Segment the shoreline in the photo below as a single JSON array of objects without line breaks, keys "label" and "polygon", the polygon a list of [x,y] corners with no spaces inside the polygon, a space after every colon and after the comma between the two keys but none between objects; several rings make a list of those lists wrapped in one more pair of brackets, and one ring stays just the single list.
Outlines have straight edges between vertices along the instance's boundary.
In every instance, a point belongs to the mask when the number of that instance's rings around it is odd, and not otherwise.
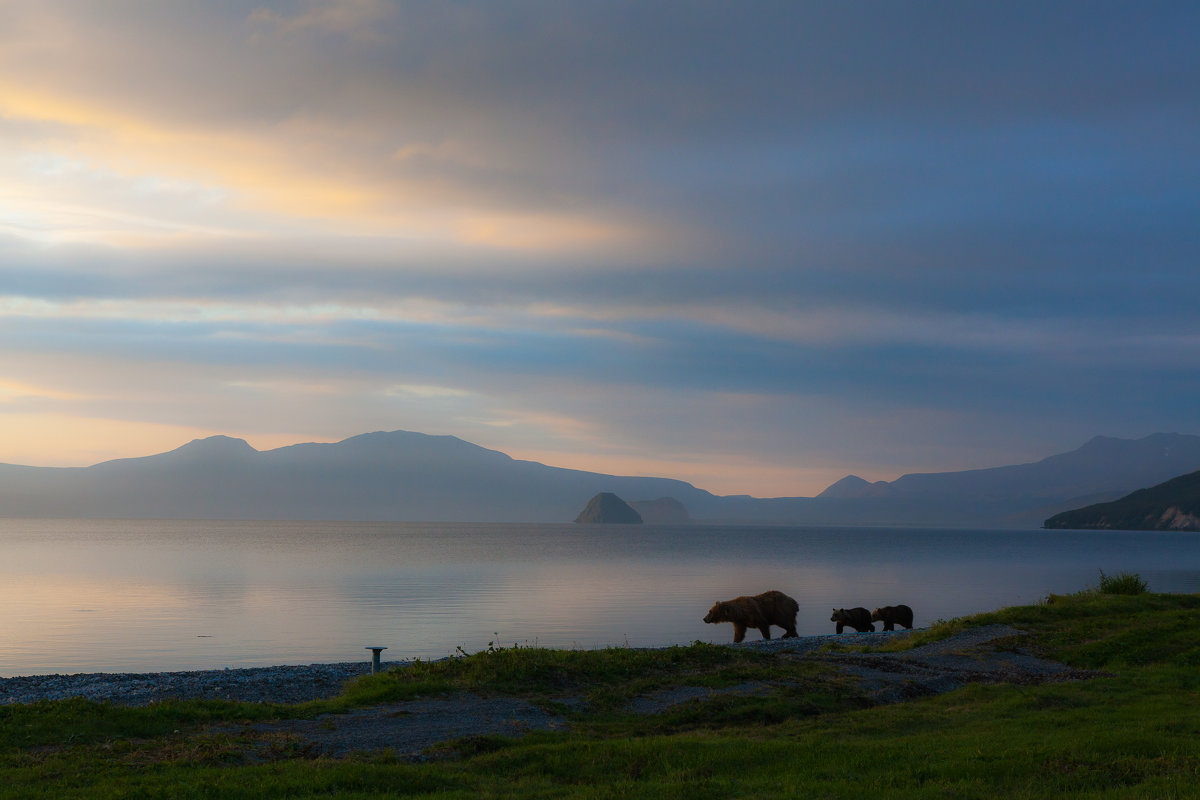
[{"label": "shoreline", "polygon": [[[251,702],[298,703],[335,696],[340,693],[346,681],[370,673],[370,661],[138,673],[111,673],[105,672],[37,675],[0,678],[0,706],[77,698],[130,706],[140,706],[163,700],[215,699]],[[384,669],[409,662],[383,662]]]},{"label": "shoreline", "polygon": [[[247,702],[298,703],[333,697],[340,693],[346,681],[371,673],[370,660],[344,662],[140,673],[106,672],[48,674],[0,678],[0,706],[77,698],[130,706],[140,706],[163,700],[217,699]],[[854,641],[859,644],[873,644],[911,631],[902,630],[893,632],[809,635],[796,638],[713,643],[718,646],[809,652],[832,640]],[[406,660],[381,662],[381,671],[413,663]],[[661,646],[641,649],[658,650],[670,646]]]}]

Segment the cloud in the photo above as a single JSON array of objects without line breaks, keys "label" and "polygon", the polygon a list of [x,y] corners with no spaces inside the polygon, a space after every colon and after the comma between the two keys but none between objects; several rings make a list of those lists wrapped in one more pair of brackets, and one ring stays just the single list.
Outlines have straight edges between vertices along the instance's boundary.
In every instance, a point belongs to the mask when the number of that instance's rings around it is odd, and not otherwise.
[{"label": "cloud", "polygon": [[394,384],[384,390],[386,395],[393,397],[413,397],[425,399],[438,399],[470,397],[472,393],[467,391],[450,387],[424,384]]},{"label": "cloud", "polygon": [[[41,169],[24,176],[26,187],[39,189],[41,222],[51,230],[81,201],[98,218],[85,233],[105,242],[145,233],[137,195],[146,187],[201,187],[205,207],[198,212],[175,203],[167,210],[183,217],[173,223],[158,214],[168,233],[193,232],[245,236],[271,229],[281,232],[322,230],[331,235],[363,235],[517,248],[591,247],[630,237],[622,229],[640,227],[603,206],[592,206],[577,192],[567,211],[560,201],[565,187],[530,192],[539,179],[536,159],[503,146],[486,130],[459,145],[476,155],[447,162],[445,136],[422,123],[437,101],[407,91],[410,75],[374,76],[361,72],[367,66],[354,57],[320,65],[311,47],[303,46],[304,62],[285,77],[277,73],[301,54],[297,44],[286,42],[234,52],[211,70],[201,63],[193,32],[158,18],[130,19],[128,28],[103,23],[87,29],[76,16],[35,15],[45,43],[39,48],[18,48],[11,56],[11,80],[0,84],[0,111],[20,125],[53,126],[58,135],[40,140],[34,160],[72,165],[71,199],[54,193]],[[287,26],[330,29],[370,22],[373,16],[360,3],[354,7],[319,5],[287,22]],[[469,137],[475,112],[453,97],[433,114],[433,128],[449,128]],[[394,155],[408,151],[441,152],[438,168]],[[224,27],[235,33],[239,21],[204,18],[201,31]],[[46,58],[75,67],[45,71]],[[197,216],[222,220],[215,231]],[[266,92],[274,99],[264,107],[255,101]],[[313,89],[333,80],[328,93]],[[256,17],[275,19],[267,9]],[[164,49],[158,37],[176,46]],[[77,194],[81,184],[92,196]],[[21,179],[19,165],[9,173]]]},{"label": "cloud", "polygon": [[17,402],[27,402],[31,400],[45,401],[49,400],[82,399],[81,396],[47,387],[37,386],[22,382],[5,380],[0,382],[0,404],[7,404]]},{"label": "cloud", "polygon": [[397,13],[394,4],[381,0],[342,0],[330,2],[318,0],[306,3],[304,9],[291,15],[263,7],[254,10],[249,17],[250,22],[284,34],[307,32],[348,35],[353,38],[371,41],[380,38],[375,26],[392,18]]},{"label": "cloud", "polygon": [[[1049,226],[1121,212],[1122,203],[1097,203],[1099,195],[1151,203],[1159,187],[1145,185],[1148,162],[1155,162],[1160,184],[1171,165],[1187,164],[1188,139],[1172,133],[1195,115],[1177,81],[1161,80],[1174,66],[1150,35],[1098,14],[1082,28],[1073,9],[1055,8],[1033,24],[999,10],[944,8],[923,18],[876,8],[873,14],[808,6],[771,6],[751,15],[704,3],[686,17],[647,5],[593,4],[471,8],[365,2],[262,6],[246,16],[216,5],[147,15],[117,3],[106,22],[84,4],[57,13],[15,3],[33,21],[13,29],[35,43],[12,49],[13,83],[2,90],[10,115],[75,131],[70,147],[81,162],[129,181],[195,184],[226,199],[225,230],[261,233],[263,226],[508,248],[597,252],[657,249],[756,260],[768,254],[804,263],[810,251],[857,249],[848,239],[928,251],[912,234],[931,229],[934,238],[967,225]],[[255,40],[262,28],[337,34],[332,38]],[[998,42],[1020,39],[1057,44],[1018,59]],[[1088,57],[1119,40],[1138,57]],[[348,43],[342,34],[366,29],[380,41]],[[1129,158],[1131,139],[1157,145]],[[236,218],[249,212],[257,216],[239,228]],[[1188,186],[1183,174],[1165,185]],[[65,68],[45,70],[48,57]]]}]

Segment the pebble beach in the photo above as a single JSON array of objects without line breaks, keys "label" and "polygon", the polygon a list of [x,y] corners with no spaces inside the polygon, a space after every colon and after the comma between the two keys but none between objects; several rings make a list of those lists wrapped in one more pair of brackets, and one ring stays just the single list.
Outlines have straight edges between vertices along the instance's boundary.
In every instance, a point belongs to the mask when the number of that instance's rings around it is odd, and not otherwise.
[{"label": "pebble beach", "polygon": [[[0,678],[0,705],[78,698],[124,705],[137,706],[168,699],[218,699],[255,702],[298,703],[337,695],[346,681],[370,672],[370,661],[210,670],[143,673],[86,673],[41,675]],[[401,662],[384,662],[382,668],[387,669]]]}]

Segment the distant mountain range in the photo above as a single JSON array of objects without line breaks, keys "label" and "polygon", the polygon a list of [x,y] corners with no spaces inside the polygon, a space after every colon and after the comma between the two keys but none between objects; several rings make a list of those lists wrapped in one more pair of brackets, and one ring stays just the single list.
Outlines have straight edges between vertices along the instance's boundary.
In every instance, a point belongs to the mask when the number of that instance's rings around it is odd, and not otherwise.
[{"label": "distant mountain range", "polygon": [[1120,499],[1058,514],[1045,521],[1044,526],[1049,529],[1181,530],[1194,531],[1200,530],[1200,470],[1130,494]]},{"label": "distant mountain range", "polygon": [[241,439],[218,436],[197,440],[169,452],[146,457],[115,460],[84,468],[42,468],[0,465],[0,517],[42,517],[472,521],[570,522],[594,495],[607,490],[632,499],[675,497],[685,504],[703,506],[714,497],[682,481],[656,478],[627,478],[552,467],[507,456],[452,437],[398,431],[363,434],[335,443],[301,444],[260,452]]},{"label": "distant mountain range", "polygon": [[168,453],[106,462],[85,468],[54,468],[0,465],[0,517],[41,517],[362,520],[529,522],[570,522],[596,493],[613,492],[640,510],[651,500],[680,521],[864,525],[910,525],[955,527],[1039,527],[1050,514],[1114,498],[1200,468],[1200,436],[1157,434],[1138,440],[1097,437],[1077,450],[1029,464],[956,472],[915,474],[873,483],[848,475],[815,497],[769,498],[714,495],[685,482],[666,478],[617,476],[560,468],[518,459],[451,437],[398,431],[363,434],[340,442],[301,444],[259,452],[243,440],[222,436],[196,440]]},{"label": "distant mountain range", "polygon": [[843,507],[858,525],[867,522],[961,526],[975,519],[979,526],[1039,527],[1048,516],[1061,511],[1116,499],[1130,492],[1200,468],[1200,436],[1160,433],[1135,440],[1098,436],[1073,451],[1026,464],[955,472],[907,474],[891,482],[870,483],[854,476],[846,476],[813,499],[827,501],[829,508]]}]

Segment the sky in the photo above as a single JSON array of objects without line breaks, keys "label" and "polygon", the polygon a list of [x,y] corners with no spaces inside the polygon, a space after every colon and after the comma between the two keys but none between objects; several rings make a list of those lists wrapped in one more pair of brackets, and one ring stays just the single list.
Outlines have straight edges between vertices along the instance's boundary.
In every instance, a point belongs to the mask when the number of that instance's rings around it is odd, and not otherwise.
[{"label": "sky", "polygon": [[451,435],[521,458],[600,472],[680,478],[719,494],[810,496],[849,472],[868,479],[1028,462],[1076,448],[1094,435],[1200,434],[1200,5],[1189,2],[475,2],[156,0],[0,0],[0,462],[66,467],[169,450],[201,435],[238,435],[260,449],[396,429]]}]

